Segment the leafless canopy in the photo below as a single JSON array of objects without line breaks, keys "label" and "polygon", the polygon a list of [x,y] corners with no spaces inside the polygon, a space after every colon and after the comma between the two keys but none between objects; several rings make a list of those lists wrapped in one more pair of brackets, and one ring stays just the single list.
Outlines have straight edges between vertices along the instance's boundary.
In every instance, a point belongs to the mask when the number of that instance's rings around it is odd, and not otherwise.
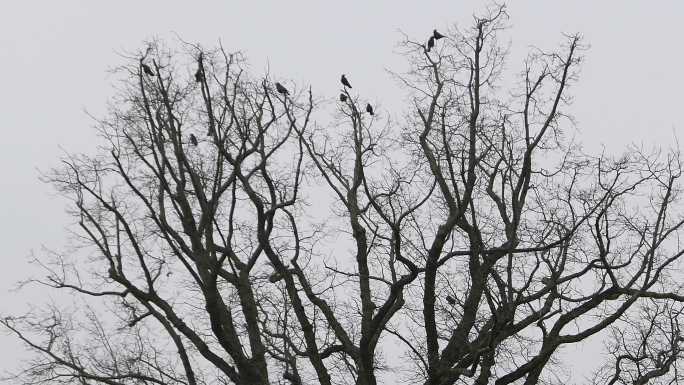
[{"label": "leafless canopy", "polygon": [[71,201],[70,210],[78,224],[75,253],[39,259],[49,274],[33,282],[78,294],[83,304],[67,311],[57,305],[19,317],[4,317],[0,323],[37,353],[10,381],[27,384],[369,384],[386,383],[463,384],[558,383],[565,375],[559,367],[563,347],[595,337],[606,341],[607,361],[595,373],[596,384],[678,383],[681,302],[677,272],[682,254],[681,165],[678,153],[633,149],[624,157],[589,156],[567,138],[573,122],[566,113],[570,88],[577,79],[583,49],[579,36],[567,36],[557,52],[532,50],[511,86],[503,87],[506,47],[498,41],[508,19],[504,7],[496,7],[465,30],[453,30],[428,51],[423,37],[402,42],[410,70],[396,75],[411,100],[403,114],[393,119],[377,104],[374,116],[364,111],[363,85],[340,90],[345,97],[319,100],[308,90],[269,75],[253,78],[240,54],[185,45],[179,53],[156,41],[117,71],[123,80],[108,114],[97,124],[105,143],[95,156],[72,155],[45,177]]}]

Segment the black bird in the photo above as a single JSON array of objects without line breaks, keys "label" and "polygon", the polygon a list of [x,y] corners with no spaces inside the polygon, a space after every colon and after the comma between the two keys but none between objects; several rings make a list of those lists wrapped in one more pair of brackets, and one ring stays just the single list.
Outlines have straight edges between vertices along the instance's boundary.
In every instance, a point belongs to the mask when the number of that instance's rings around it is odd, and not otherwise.
[{"label": "black bird", "polygon": [[339,99],[341,102],[345,102],[347,101],[347,97],[344,93],[340,93],[339,98]]},{"label": "black bird", "polygon": [[374,115],[374,112],[372,107],[369,102],[368,104],[367,102],[366,111],[367,112],[372,116]]},{"label": "black bird", "polygon": [[449,305],[453,305],[457,302],[456,301],[452,296],[448,295],[447,294],[446,299],[446,300]]},{"label": "black bird", "polygon": [[198,68],[194,76],[195,76],[195,81],[197,82],[201,82],[202,80],[202,72],[201,68]]},{"label": "black bird", "polygon": [[431,52],[429,51],[434,47],[435,43],[435,39],[434,36],[431,36],[428,41],[427,44],[427,52]]},{"label": "black bird", "polygon": [[271,283],[275,283],[281,280],[283,277],[279,272],[275,272],[269,276],[269,280]]},{"label": "black bird", "polygon": [[143,63],[141,63],[143,70],[147,75],[151,76],[155,76],[155,74],[149,66]]},{"label": "black bird", "polygon": [[194,134],[190,134],[190,142],[191,142],[193,146],[197,146],[198,144],[198,142],[196,136]]},{"label": "black bird", "polygon": [[290,95],[289,94],[289,91],[281,84],[278,82],[275,83],[275,84],[277,92],[286,96]]},{"label": "black bird", "polygon": [[433,31],[433,37],[437,40],[438,40],[445,37],[445,35],[443,35],[440,33],[435,29]]},{"label": "black bird", "polygon": [[352,88],[352,87],[344,74],[342,74],[341,79],[341,83],[342,83],[344,87]]}]

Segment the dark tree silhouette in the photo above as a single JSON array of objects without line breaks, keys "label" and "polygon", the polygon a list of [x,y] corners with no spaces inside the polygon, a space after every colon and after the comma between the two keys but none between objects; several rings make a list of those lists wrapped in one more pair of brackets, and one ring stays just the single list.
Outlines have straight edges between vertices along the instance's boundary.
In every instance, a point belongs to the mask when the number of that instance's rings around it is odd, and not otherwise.
[{"label": "dark tree silhouette", "polygon": [[[477,18],[472,28],[454,32],[437,54],[428,55],[421,40],[402,42],[411,70],[395,76],[407,89],[407,109],[386,120],[370,118],[351,97],[343,104],[318,101],[311,90],[284,99],[271,86],[270,75],[251,76],[239,54],[184,45],[184,54],[199,58],[200,88],[188,74],[184,55],[153,42],[150,51],[158,76],[144,76],[135,59],[119,73],[126,82],[108,115],[97,124],[103,140],[96,155],[72,155],[44,177],[69,199],[77,234],[69,254],[55,253],[39,258],[47,276],[30,282],[76,294],[84,300],[66,308],[56,305],[21,316],[0,318],[0,323],[37,353],[11,380],[13,384],[395,384],[529,384],[562,382],[563,372],[557,370],[563,347],[598,338],[606,339],[609,360],[595,374],[596,384],[678,383],[680,376],[682,292],[678,274],[681,265],[684,212],[681,208],[682,168],[678,152],[632,150],[620,157],[586,155],[572,140],[568,90],[577,81],[582,49],[579,36],[567,36],[558,52],[536,49],[525,59],[517,82],[502,82],[506,48],[496,44],[508,19],[503,7]],[[186,148],[182,138],[209,131],[202,151]]]}]

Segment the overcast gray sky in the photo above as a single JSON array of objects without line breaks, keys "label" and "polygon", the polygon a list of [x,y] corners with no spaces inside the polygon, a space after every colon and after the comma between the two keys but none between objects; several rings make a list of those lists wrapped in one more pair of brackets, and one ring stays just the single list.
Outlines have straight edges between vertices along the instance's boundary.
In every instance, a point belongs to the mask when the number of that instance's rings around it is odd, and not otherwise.
[{"label": "overcast gray sky", "polygon": [[[396,98],[397,87],[384,69],[399,69],[404,62],[394,51],[403,30],[410,38],[423,39],[434,27],[444,30],[455,23],[465,27],[474,11],[482,10],[486,2],[469,0],[433,1],[383,0],[309,1],[232,1],[128,0],[106,1],[78,0],[8,0],[0,2],[0,170],[0,239],[2,246],[0,277],[0,313],[23,310],[30,295],[8,291],[16,281],[32,273],[27,261],[32,252],[40,255],[42,245],[58,250],[64,243],[66,218],[63,201],[38,180],[39,171],[56,164],[63,148],[71,152],[93,152],[94,130],[85,110],[101,116],[107,99],[114,93],[107,69],[124,62],[119,53],[140,48],[142,40],[157,36],[172,41],[175,32],[186,40],[212,46],[220,40],[228,50],[243,50],[257,73],[269,66],[272,76],[310,86],[321,96],[336,96],[339,74],[345,71],[354,84],[363,87],[365,96],[389,107]],[[684,124],[681,93],[684,88],[683,59],[681,40],[684,35],[684,1],[663,1],[527,0],[509,4],[513,52],[508,68],[517,69],[528,45],[552,49],[562,40],[562,33],[581,32],[590,45],[579,85],[571,90],[576,99],[573,110],[578,123],[575,133],[588,151],[599,152],[604,145],[609,152],[620,152],[629,142],[668,146]],[[0,369],[14,367],[20,356],[17,342],[0,334]]]}]

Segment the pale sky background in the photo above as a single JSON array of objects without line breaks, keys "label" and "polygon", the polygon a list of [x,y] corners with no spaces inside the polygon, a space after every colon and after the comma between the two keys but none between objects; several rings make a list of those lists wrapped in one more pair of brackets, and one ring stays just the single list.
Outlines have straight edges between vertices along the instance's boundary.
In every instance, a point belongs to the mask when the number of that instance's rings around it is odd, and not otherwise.
[{"label": "pale sky background", "polygon": [[[397,104],[397,87],[384,69],[400,69],[404,62],[394,51],[403,31],[412,39],[425,39],[433,28],[444,30],[455,23],[467,27],[473,12],[483,10],[485,1],[419,1],[397,0],[296,1],[62,0],[0,0],[0,171],[0,237],[2,266],[0,270],[0,314],[25,310],[28,299],[41,295],[29,292],[9,292],[18,280],[29,276],[32,270],[27,261],[32,252],[40,256],[42,246],[57,249],[63,246],[68,219],[64,212],[65,203],[50,187],[38,181],[39,171],[56,164],[63,151],[93,153],[95,133],[86,111],[101,117],[106,101],[114,92],[108,69],[124,62],[118,53],[139,49],[143,40],[156,36],[173,41],[176,32],[185,40],[211,47],[221,40],[228,50],[244,50],[257,75],[269,65],[272,76],[311,86],[319,96],[336,97],[340,72],[347,73],[356,90],[362,88],[365,96],[389,108]],[[681,92],[684,88],[682,40],[684,33],[684,1],[520,0],[509,4],[511,30],[506,35],[514,43],[509,68],[518,69],[529,44],[552,50],[562,39],[562,33],[581,32],[589,45],[579,84],[571,90],[576,100],[572,110],[578,122],[575,134],[589,152],[621,152],[629,142],[671,146],[676,133],[684,126]],[[14,367],[24,354],[18,342],[0,333],[0,371]],[[592,361],[591,351],[584,350],[570,366]]]}]

